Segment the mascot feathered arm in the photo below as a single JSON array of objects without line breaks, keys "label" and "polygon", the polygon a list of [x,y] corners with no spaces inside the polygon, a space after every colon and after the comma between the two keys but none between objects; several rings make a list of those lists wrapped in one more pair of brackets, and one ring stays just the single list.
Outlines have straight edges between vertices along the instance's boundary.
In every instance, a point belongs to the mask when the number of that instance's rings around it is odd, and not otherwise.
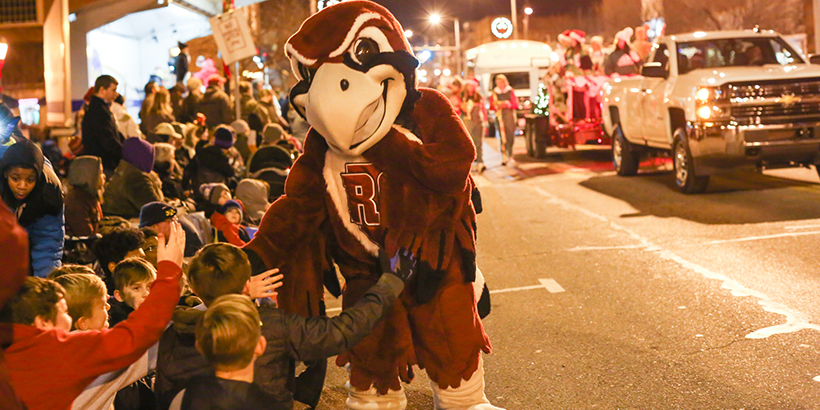
[{"label": "mascot feathered arm", "polygon": [[475,158],[475,147],[467,131],[447,98],[437,91],[429,89],[421,89],[422,97],[415,105],[412,115],[421,135],[417,136],[422,143],[415,141],[394,128],[383,139],[364,154],[366,158],[393,177],[404,178],[411,177],[417,183],[433,191],[454,194],[459,193],[465,190],[472,162]]},{"label": "mascot feathered arm", "polygon": [[323,236],[322,225],[328,218],[324,197],[325,185],[321,171],[324,163],[324,153],[328,148],[322,137],[309,133],[304,146],[310,147],[295,163],[286,181],[285,193],[268,208],[253,239],[243,247],[249,258],[255,275],[269,269],[279,268],[284,276],[283,286],[279,291],[278,301],[280,307],[289,311],[307,316],[319,315],[318,305],[323,293],[322,284],[323,273],[331,267],[326,255],[326,243]]}]

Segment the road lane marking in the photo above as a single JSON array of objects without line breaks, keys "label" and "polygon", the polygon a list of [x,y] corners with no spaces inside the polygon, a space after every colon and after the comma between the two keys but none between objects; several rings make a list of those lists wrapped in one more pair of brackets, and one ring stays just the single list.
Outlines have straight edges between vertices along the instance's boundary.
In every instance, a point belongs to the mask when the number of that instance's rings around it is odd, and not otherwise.
[{"label": "road lane marking", "polygon": [[539,279],[539,281],[543,286],[545,288],[551,293],[556,293],[565,292],[565,291],[555,280],[551,279]]},{"label": "road lane marking", "polygon": [[[545,289],[551,293],[558,293],[565,292],[565,289],[553,279],[538,279],[540,283],[539,285],[535,285],[518,287],[490,290],[490,294],[496,294],[530,290],[541,289]],[[326,313],[331,313],[340,312],[343,308],[331,308],[326,310]]]},{"label": "road lane marking", "polygon": [[796,237],[801,236],[816,235],[820,234],[820,231],[811,231],[809,232],[801,232],[785,233],[768,235],[754,236],[730,239],[710,241],[705,243],[707,245],[721,244],[728,243],[745,242],[779,238],[788,237]]},{"label": "road lane marking", "polygon": [[640,249],[646,247],[643,245],[622,245],[618,246],[590,246],[580,247],[582,246],[572,248],[565,250],[568,252],[597,251],[604,250],[612,250],[635,249]]},{"label": "road lane marking", "polygon": [[529,185],[532,189],[550,202],[567,210],[578,212],[596,220],[606,223],[613,229],[625,233],[640,243],[645,252],[655,253],[662,259],[671,261],[706,278],[721,282],[721,288],[728,290],[734,297],[744,297],[749,296],[757,299],[759,304],[765,311],[785,316],[786,323],[760,329],[746,335],[750,339],[758,339],[767,338],[773,335],[791,333],[806,329],[820,331],[820,326],[810,322],[807,316],[773,300],[764,293],[750,289],[733,279],[721,273],[713,271],[678,255],[653,243],[643,236],[630,229],[623,226],[604,216],[584,208],[569,201],[558,197],[537,186]]}]

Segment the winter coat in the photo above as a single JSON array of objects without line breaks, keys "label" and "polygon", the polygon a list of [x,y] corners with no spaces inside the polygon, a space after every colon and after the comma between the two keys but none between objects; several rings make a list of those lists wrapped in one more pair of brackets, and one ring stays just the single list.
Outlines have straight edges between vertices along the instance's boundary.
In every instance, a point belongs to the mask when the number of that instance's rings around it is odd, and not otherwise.
[{"label": "winter coat", "polygon": [[241,107],[242,119],[249,123],[250,123],[249,119],[252,115],[256,115],[263,125],[271,122],[268,109],[255,100],[252,96],[246,94],[241,96]]},{"label": "winter coat", "polygon": [[610,76],[613,74],[617,74],[622,76],[629,75],[636,75],[640,74],[640,69],[641,61],[640,57],[636,52],[625,49],[617,49],[607,57],[605,64],[605,75]]},{"label": "winter coat", "polygon": [[242,225],[232,223],[222,214],[218,212],[214,212],[210,218],[211,223],[215,231],[216,242],[226,242],[238,247],[241,247],[250,241],[250,237],[245,229]]},{"label": "winter coat", "polygon": [[[288,409],[293,408],[293,397],[294,375],[290,367],[293,360],[300,361],[324,360],[349,349],[370,333],[385,314],[390,311],[393,303],[403,289],[403,282],[392,274],[385,274],[366,293],[359,302],[334,317],[305,317],[288,313],[271,306],[262,306],[258,308],[263,325],[261,330],[267,341],[265,353],[256,360],[254,367],[254,382],[275,399],[270,405],[279,404]],[[176,394],[185,387],[189,380],[197,376],[213,376],[213,371],[206,359],[197,352],[195,345],[195,329],[197,321],[204,313],[204,306],[194,308],[176,308],[172,324],[160,338],[155,389],[158,409],[167,409]]]},{"label": "winter coat", "polygon": [[242,410],[246,409],[267,410],[291,410],[291,408],[278,403],[255,383],[224,379],[213,376],[199,376],[190,380],[187,387],[181,394],[180,398],[181,403],[180,410]]},{"label": "winter coat", "polygon": [[145,173],[126,161],[122,160],[105,188],[103,206],[103,212],[107,215],[114,215],[129,218],[138,217],[141,207],[147,203],[156,201],[163,202],[162,183],[155,172]]},{"label": "winter coat", "polygon": [[16,216],[19,224],[28,231],[32,270],[36,276],[45,277],[55,268],[61,266],[64,241],[64,199],[60,181],[36,144],[24,139],[9,146],[0,162],[0,172],[4,173],[9,168],[15,166],[33,167],[37,175],[37,181],[32,191],[23,200],[18,200],[10,190],[7,178],[3,177],[0,186],[0,197]]},{"label": "winter coat", "polygon": [[217,86],[209,86],[199,103],[196,112],[200,112],[206,116],[206,124],[209,128],[213,128],[219,125],[225,124],[229,124],[235,120],[235,114],[232,108],[229,96]]},{"label": "winter coat", "polygon": [[66,235],[70,237],[88,237],[96,234],[98,225],[102,215],[100,192],[102,187],[100,185],[101,181],[100,158],[91,156],[83,156],[75,158],[72,162],[69,173],[69,187],[65,200],[65,221]]},{"label": "winter coat", "polygon": [[83,154],[96,156],[102,159],[103,165],[106,170],[112,170],[117,167],[119,162],[122,157],[122,145],[124,138],[122,134],[118,130],[116,122],[108,104],[103,100],[96,96],[92,96],[87,109],[81,123],[82,129],[82,144],[84,148]]},{"label": "winter coat", "polygon": [[223,149],[216,146],[211,145],[201,147],[196,150],[196,154],[184,171],[183,176],[183,186],[187,188],[193,188],[196,194],[202,184],[211,183],[227,183],[229,179],[233,178],[235,174],[234,168],[231,164],[227,155]]},{"label": "winter coat", "polygon": [[145,113],[144,117],[142,119],[142,123],[147,131],[146,134],[146,138],[150,143],[162,142],[166,142],[167,138],[163,138],[158,136],[153,132],[159,124],[164,122],[171,123],[175,121],[173,114],[154,112],[149,112],[151,111]]},{"label": "winter coat", "polygon": [[190,123],[194,121],[198,112],[200,102],[203,98],[203,94],[199,92],[190,92],[188,96],[183,99],[182,106],[180,110],[180,114],[177,120],[182,123]]},{"label": "winter coat", "polygon": [[142,134],[135,120],[127,112],[125,107],[117,102],[113,102],[110,107],[110,109],[114,117],[118,130],[125,138],[134,137],[141,137]]},{"label": "winter coat", "polygon": [[[29,264],[27,252],[28,244],[26,231],[18,224],[15,217],[8,208],[0,200],[0,258],[3,262],[3,268],[0,277],[0,310],[15,295],[28,276]],[[0,409],[9,410],[23,410],[25,407],[15,393],[7,370],[3,351],[0,348]]]},{"label": "winter coat", "polygon": [[269,188],[268,184],[260,180],[247,178],[239,182],[236,191],[236,198],[242,201],[245,208],[246,219],[253,224],[258,224],[270,204],[268,200],[269,196]]},{"label": "winter coat", "polygon": [[67,410],[71,408],[73,400],[100,375],[125,368],[136,361],[158,340],[169,321],[180,293],[179,282],[182,276],[182,268],[172,262],[165,261],[158,263],[156,280],[151,284],[151,292],[140,307],[125,322],[108,329],[66,333],[61,329],[42,330],[33,326],[5,323],[0,325],[6,327],[3,334],[13,335],[13,341],[5,351],[9,371],[14,389],[30,410]]}]

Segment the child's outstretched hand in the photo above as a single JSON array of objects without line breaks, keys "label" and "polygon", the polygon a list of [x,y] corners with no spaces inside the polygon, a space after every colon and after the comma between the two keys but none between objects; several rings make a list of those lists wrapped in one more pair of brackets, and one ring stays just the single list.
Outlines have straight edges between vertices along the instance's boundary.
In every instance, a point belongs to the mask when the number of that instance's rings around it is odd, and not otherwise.
[{"label": "child's outstretched hand", "polygon": [[186,239],[185,234],[179,221],[171,222],[169,238],[165,238],[165,236],[160,232],[157,237],[158,244],[157,249],[157,263],[164,261],[169,261],[174,263],[178,266],[182,267]]},{"label": "child's outstretched hand", "polygon": [[247,295],[252,299],[259,299],[268,297],[275,300],[278,295],[278,293],[274,290],[282,286],[282,281],[283,275],[278,273],[280,269],[272,269],[259,275],[253,276],[248,280],[243,291],[243,294]]}]

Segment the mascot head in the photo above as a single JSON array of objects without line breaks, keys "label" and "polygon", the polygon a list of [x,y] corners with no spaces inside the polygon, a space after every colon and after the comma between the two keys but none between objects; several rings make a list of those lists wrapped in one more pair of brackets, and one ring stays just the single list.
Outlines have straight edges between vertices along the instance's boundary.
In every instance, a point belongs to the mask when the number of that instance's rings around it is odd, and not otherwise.
[{"label": "mascot head", "polygon": [[327,142],[331,150],[347,156],[358,156],[382,139],[390,130],[402,110],[410,110],[420,95],[415,87],[415,73],[418,63],[399,23],[387,9],[373,2],[360,0],[343,2],[326,8],[308,18],[286,44],[286,53],[299,82],[291,91],[291,101],[296,109]]}]

